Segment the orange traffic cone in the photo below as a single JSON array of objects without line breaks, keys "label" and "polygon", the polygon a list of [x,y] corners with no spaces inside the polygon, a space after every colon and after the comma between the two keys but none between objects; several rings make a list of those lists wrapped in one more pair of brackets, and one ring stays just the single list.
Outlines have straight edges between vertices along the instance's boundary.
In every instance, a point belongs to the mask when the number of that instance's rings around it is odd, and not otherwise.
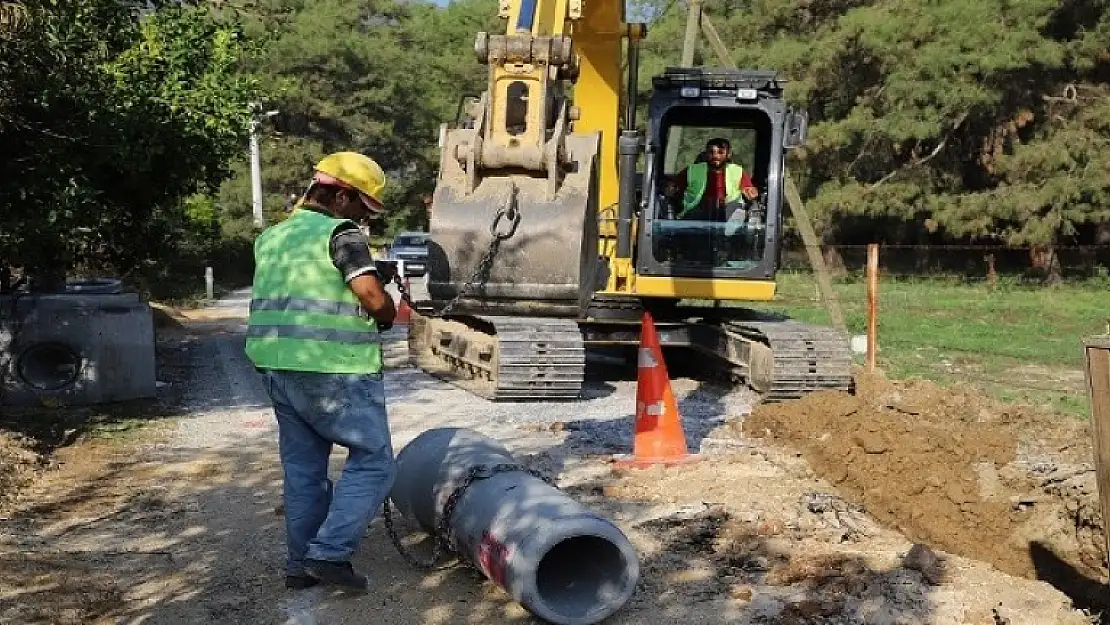
[{"label": "orange traffic cone", "polygon": [[[402,297],[395,316],[393,324],[406,325],[410,323],[412,311],[405,298]],[[406,293],[411,295],[411,289],[409,280],[406,276],[404,279],[404,288]]]},{"label": "orange traffic cone", "polygon": [[638,352],[638,375],[635,430],[633,457],[628,460],[618,461],[618,465],[643,467],[658,464],[678,464],[698,460],[697,456],[688,453],[684,432],[654,324],[650,313],[644,312],[640,345]]}]

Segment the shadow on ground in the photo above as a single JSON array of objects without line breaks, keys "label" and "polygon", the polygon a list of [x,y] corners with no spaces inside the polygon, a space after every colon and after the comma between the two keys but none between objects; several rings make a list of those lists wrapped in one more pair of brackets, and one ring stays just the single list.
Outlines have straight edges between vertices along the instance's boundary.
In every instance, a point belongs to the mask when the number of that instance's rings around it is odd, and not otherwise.
[{"label": "shadow on ground", "polygon": [[1046,582],[1067,595],[1072,599],[1076,607],[1094,613],[1106,613],[1110,608],[1110,599],[1105,582],[1094,579],[1057,555],[1047,545],[1034,541],[1029,544],[1029,553],[1036,571],[1037,579]]},{"label": "shadow on ground", "polygon": [[[64,467],[36,503],[21,508],[0,523],[0,548],[0,621],[24,623],[297,623],[442,625],[534,622],[529,615],[471,567],[458,566],[427,572],[409,567],[390,545],[379,517],[372,522],[355,564],[373,575],[375,589],[365,596],[345,596],[318,589],[290,593],[283,588],[284,528],[280,508],[281,477],[271,432],[259,432],[214,449],[203,445],[141,448],[121,442],[89,460],[87,480],[67,479]],[[620,524],[641,547],[641,581],[631,602],[607,622],[615,624],[755,622],[830,623],[848,613],[866,613],[872,623],[888,616],[910,623],[928,622],[933,606],[931,598],[899,594],[903,585],[921,585],[916,573],[903,569],[873,570],[863,560],[842,555],[819,557],[801,553],[799,545],[717,509],[696,515]],[[210,363],[225,349],[235,349],[242,337],[215,334],[168,347],[162,366],[176,389],[162,400],[163,409],[143,413],[149,419],[258,408],[257,389],[235,389],[249,374],[211,372]],[[628,441],[632,426],[631,414],[617,419],[568,421],[566,440],[524,460],[563,459],[542,468],[558,475],[564,470],[563,460],[596,453],[600,441]],[[723,410],[713,388],[700,385],[683,412],[690,447],[697,452],[706,433],[718,424]],[[654,503],[606,497],[607,478],[568,486],[567,493],[602,514],[638,516]],[[517,500],[505,514],[516,519],[538,513],[530,502]],[[390,398],[403,403],[437,384],[429,381]],[[427,540],[413,547],[426,554]],[[752,587],[773,588],[753,594]]]},{"label": "shadow on ground", "polygon": [[[374,575],[374,591],[364,596],[351,596],[317,589],[295,592],[282,589],[283,525],[277,506],[281,483],[269,442],[246,439],[236,449],[215,452],[181,449],[167,455],[121,457],[110,462],[94,482],[74,485],[45,502],[22,509],[3,525],[28,537],[19,550],[0,549],[0,588],[19,589],[0,593],[0,621],[26,623],[170,623],[225,622],[262,624],[291,622],[364,623],[372,614],[375,622],[424,625],[534,622],[522,609],[468,565],[427,572],[411,568],[401,560],[385,536],[380,518],[373,521],[355,564]],[[614,624],[752,622],[773,615],[775,623],[820,623],[862,609],[875,617],[901,617],[903,622],[928,622],[930,601],[907,597],[884,599],[903,585],[920,583],[909,570],[872,570],[862,560],[843,556],[814,557],[721,511],[710,511],[694,516],[655,520],[624,527],[634,536],[649,536],[641,559],[642,579],[631,601],[609,621]],[[566,492],[605,515],[614,503],[603,502],[603,481],[570,487]],[[528,501],[516,501],[505,514],[518,519],[537,512]],[[646,509],[650,502],[623,501],[622,510]],[[426,555],[427,541],[411,546]]]},{"label": "shadow on ground", "polygon": [[232,382],[221,376],[209,374],[204,386],[212,395],[191,397],[187,386],[212,368],[222,349],[233,348],[220,343],[235,345],[236,335],[226,332],[191,334],[180,331],[159,332],[156,347],[156,361],[158,384],[157,397],[85,406],[54,406],[22,407],[0,406],[0,430],[17,434],[30,440],[36,453],[47,456],[59,448],[66,447],[86,437],[109,438],[125,434],[150,423],[189,415],[205,408],[222,408],[228,404],[235,404],[234,394],[227,389]]}]

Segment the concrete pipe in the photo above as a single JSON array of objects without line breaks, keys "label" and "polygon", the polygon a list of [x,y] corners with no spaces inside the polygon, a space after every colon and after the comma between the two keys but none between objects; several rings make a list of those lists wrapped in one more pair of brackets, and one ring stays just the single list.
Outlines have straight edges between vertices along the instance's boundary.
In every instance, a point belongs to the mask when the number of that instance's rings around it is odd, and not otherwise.
[{"label": "concrete pipe", "polygon": [[[534,615],[560,625],[584,625],[599,622],[623,606],[631,596],[640,577],[636,551],[620,529],[533,475],[523,471],[506,471],[473,481],[457,502],[448,526],[459,553]],[[440,428],[424,432],[398,452],[396,477],[390,498],[398,510],[431,534],[440,522],[447,499],[473,467],[516,463],[508,451],[496,442],[470,429]]]}]

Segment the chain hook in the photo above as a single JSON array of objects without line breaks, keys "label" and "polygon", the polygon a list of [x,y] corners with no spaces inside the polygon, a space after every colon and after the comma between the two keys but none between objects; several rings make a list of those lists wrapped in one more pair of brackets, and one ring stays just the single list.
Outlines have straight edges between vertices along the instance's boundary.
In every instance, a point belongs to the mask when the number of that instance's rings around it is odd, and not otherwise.
[{"label": "chain hook", "polygon": [[[489,227],[491,238],[488,248],[472,272],[452,299],[434,316],[443,317],[447,316],[470,291],[474,284],[480,280],[483,285],[488,278],[488,272],[492,266],[493,260],[502,241],[514,235],[521,219],[521,212],[517,204],[518,186],[512,181],[509,200],[506,205],[497,211]],[[503,233],[498,230],[502,217],[507,218],[509,225],[509,230]]]},{"label": "chain hook", "polygon": [[[510,196],[506,206],[499,208],[490,227],[490,234],[496,240],[504,240],[513,236],[519,224],[521,215],[519,210],[517,197],[519,190],[515,183],[511,183]],[[507,218],[510,224],[508,232],[501,233],[498,227],[502,217]]]}]

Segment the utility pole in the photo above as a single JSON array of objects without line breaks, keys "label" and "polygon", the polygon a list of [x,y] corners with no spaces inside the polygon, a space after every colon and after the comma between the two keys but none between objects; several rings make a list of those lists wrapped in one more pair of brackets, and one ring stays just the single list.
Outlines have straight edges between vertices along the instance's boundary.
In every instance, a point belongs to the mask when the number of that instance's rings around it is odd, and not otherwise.
[{"label": "utility pole", "polygon": [[259,140],[258,135],[263,119],[278,115],[278,111],[268,111],[260,116],[261,106],[258,102],[251,102],[250,107],[252,118],[250,124],[250,147],[252,195],[252,211],[255,228],[261,229],[265,227],[265,222],[263,212],[262,187]]},{"label": "utility pole", "polygon": [[255,228],[262,229],[265,225],[263,213],[260,153],[258,138],[258,129],[261,122],[255,117],[250,123],[250,148],[252,193],[252,209]]},{"label": "utility pole", "polygon": [[[689,0],[687,18],[681,60],[681,67],[688,68],[693,66],[700,28],[702,15],[702,0]],[[666,138],[666,150],[664,158],[664,171],[674,171],[677,158],[682,141],[682,127],[673,127],[670,136]]]},{"label": "utility pole", "polygon": [[696,48],[701,21],[702,11],[702,0],[689,0],[688,7],[688,12],[683,45],[681,61],[682,67],[692,67]]}]

